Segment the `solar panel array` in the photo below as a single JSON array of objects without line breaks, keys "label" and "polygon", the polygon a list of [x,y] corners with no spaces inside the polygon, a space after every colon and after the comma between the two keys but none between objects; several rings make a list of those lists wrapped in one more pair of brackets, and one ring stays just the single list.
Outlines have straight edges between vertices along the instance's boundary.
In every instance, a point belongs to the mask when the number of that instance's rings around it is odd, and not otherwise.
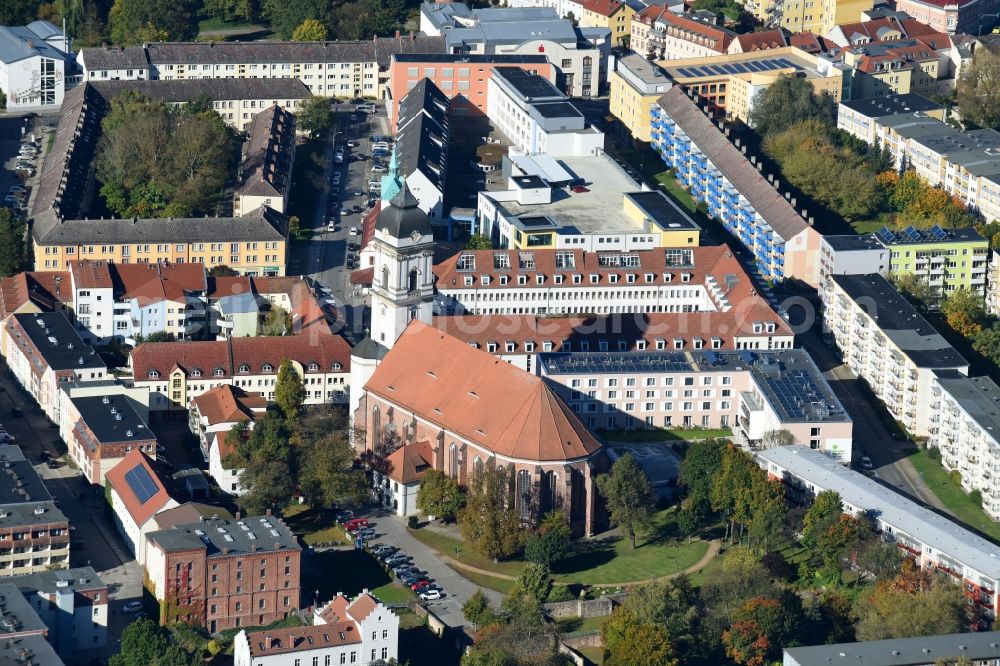
[{"label": "solar panel array", "polygon": [[158,491],[158,486],[144,466],[138,464],[127,472],[124,478],[129,487],[138,500],[141,505],[150,500]]},{"label": "solar panel array", "polygon": [[884,227],[875,234],[882,242],[887,244],[906,243],[917,243],[927,241],[948,241],[951,237],[948,232],[937,225],[922,231],[916,228],[911,225],[905,229],[897,232],[891,231],[888,227]]},{"label": "solar panel array", "polygon": [[887,244],[892,244],[896,242],[896,236],[887,226],[883,226],[876,234],[879,240]]},{"label": "solar panel array", "polygon": [[763,72],[786,68],[801,69],[796,64],[785,58],[771,58],[759,60],[715,65],[715,64],[679,68],[675,70],[685,77],[700,77]]},{"label": "solar panel array", "polygon": [[669,352],[648,353],[630,352],[628,353],[604,353],[554,354],[546,355],[545,361],[550,373],[556,374],[567,373],[591,373],[610,372],[633,373],[678,372],[692,371],[692,366],[683,353]]}]

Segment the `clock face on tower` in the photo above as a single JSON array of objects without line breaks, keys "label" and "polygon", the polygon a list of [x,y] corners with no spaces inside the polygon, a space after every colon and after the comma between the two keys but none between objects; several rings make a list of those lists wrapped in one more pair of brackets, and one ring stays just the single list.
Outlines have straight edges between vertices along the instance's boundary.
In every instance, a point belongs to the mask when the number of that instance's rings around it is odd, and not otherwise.
[{"label": "clock face on tower", "polygon": [[413,242],[416,242],[420,240],[421,236],[420,232],[416,230],[415,229],[412,233],[411,231],[410,237]]}]

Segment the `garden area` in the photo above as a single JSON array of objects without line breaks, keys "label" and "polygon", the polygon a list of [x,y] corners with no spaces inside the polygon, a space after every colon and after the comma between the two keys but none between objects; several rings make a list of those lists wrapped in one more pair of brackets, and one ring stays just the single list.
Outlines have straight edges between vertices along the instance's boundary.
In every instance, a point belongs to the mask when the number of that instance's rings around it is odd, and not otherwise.
[{"label": "garden area", "polygon": [[941,465],[940,458],[936,451],[921,448],[909,455],[909,459],[928,487],[956,518],[972,530],[977,531],[987,538],[1000,544],[1000,523],[995,522],[981,509],[981,497],[966,493],[956,478]]},{"label": "garden area", "polygon": [[283,509],[283,518],[293,532],[301,537],[305,544],[315,547],[320,544],[343,545],[352,545],[353,541],[346,533],[343,527],[334,520],[333,512],[313,508],[306,504],[291,504]]}]

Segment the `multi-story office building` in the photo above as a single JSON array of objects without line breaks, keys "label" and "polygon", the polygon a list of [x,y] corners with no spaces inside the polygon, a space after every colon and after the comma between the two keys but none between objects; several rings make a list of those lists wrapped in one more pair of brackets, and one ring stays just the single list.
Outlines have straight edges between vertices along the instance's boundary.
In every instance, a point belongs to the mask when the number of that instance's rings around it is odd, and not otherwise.
[{"label": "multi-story office building", "polygon": [[[270,400],[274,400],[274,390],[277,374],[282,361],[288,358],[305,384],[305,404],[324,404],[346,402],[350,367],[350,349],[346,341],[338,335],[308,336],[294,336],[232,338],[216,341],[145,343],[135,348],[130,355],[134,386],[149,388],[151,412],[185,412],[191,399],[211,389],[224,384],[262,393]],[[170,414],[153,414],[152,418],[169,418]]]},{"label": "multi-story office building", "polygon": [[164,621],[183,622],[202,626],[212,634],[226,629],[266,625],[283,619],[299,608],[301,548],[296,537],[282,519],[269,515],[243,518],[237,513],[235,520],[214,517],[150,532],[147,537],[145,570],[154,596],[166,611]]},{"label": "multi-story office building", "polygon": [[421,6],[420,31],[428,35],[440,35],[445,43],[445,53],[460,55],[542,55],[555,70],[553,82],[559,90],[573,97],[590,97],[599,95],[606,77],[612,34],[606,23],[601,27],[575,27],[572,21],[561,18],[553,9],[545,7],[519,8],[470,8],[461,2],[439,3],[424,2]]},{"label": "multi-story office building", "polygon": [[884,275],[889,269],[889,250],[883,245],[875,234],[848,234],[846,235],[824,235],[821,240],[820,289],[824,288],[832,275],[849,275],[879,273]]},{"label": "multi-story office building", "polygon": [[234,214],[238,216],[262,206],[266,206],[280,213],[286,213],[290,191],[296,141],[295,119],[291,112],[275,105],[254,115],[239,174],[240,182],[234,195],[233,208]]},{"label": "multi-story office building", "polygon": [[998,603],[997,590],[1000,583],[1000,547],[897,492],[814,451],[799,446],[782,446],[758,452],[755,457],[770,477],[784,481],[789,499],[807,504],[823,491],[835,491],[840,495],[844,512],[855,517],[873,520],[881,537],[896,545],[904,556],[911,558],[922,568],[942,573],[961,586],[966,604],[976,617],[979,627],[989,627],[996,615]]},{"label": "multi-story office building", "polygon": [[488,87],[488,102],[487,115],[498,130],[511,142],[510,153],[526,155],[544,154],[552,157],[596,155],[604,150],[604,134],[586,122],[584,115],[557,89],[543,77],[526,72],[519,68],[497,68],[492,71]]},{"label": "multi-story office building", "polygon": [[787,46],[778,48],[708,57],[663,61],[659,63],[673,82],[697,94],[701,105],[707,104],[715,115],[748,122],[755,96],[780,77],[791,75],[807,79],[817,94],[827,94],[838,102],[841,98],[843,79],[842,70],[829,60],[812,55],[795,47]]},{"label": "multi-story office building", "polygon": [[695,428],[731,428],[739,440],[756,447],[773,431],[787,430],[798,444],[806,445],[846,464],[852,459],[852,420],[806,352],[792,349],[770,352],[665,351],[661,352],[542,354],[539,363],[539,375],[556,386],[557,393],[590,429]]},{"label": "multi-story office building", "polygon": [[882,136],[879,130],[879,120],[902,114],[917,114],[942,121],[945,121],[945,110],[943,106],[915,93],[893,94],[841,101],[838,105],[837,127],[870,144],[881,141]]},{"label": "multi-story office building", "polygon": [[1000,483],[997,479],[997,473],[1000,469],[1000,387],[988,377],[969,378],[955,371],[939,371],[935,376],[932,385],[932,402],[927,447],[938,448],[942,465],[950,471],[958,471],[965,492],[979,491],[982,496],[982,508],[993,520],[1000,520]]},{"label": "multi-story office building", "polygon": [[384,37],[355,41],[297,42],[250,41],[244,42],[166,42],[127,47],[107,46],[82,49],[77,58],[85,81],[120,79],[132,80],[298,78],[314,95],[381,98],[387,81],[390,57],[403,53],[445,53],[444,41],[441,37],[411,36]]},{"label": "multi-story office building", "polygon": [[946,295],[957,290],[969,290],[985,297],[988,266],[989,244],[973,227],[944,229],[937,226],[924,230],[918,230],[912,227],[897,232],[884,228],[875,234],[890,253],[889,273],[897,275],[916,275]]},{"label": "multi-story office building", "polygon": [[111,378],[106,365],[93,348],[85,344],[65,314],[61,312],[32,314],[16,314],[8,318],[5,327],[3,356],[11,373],[52,422],[58,423],[62,393],[59,389],[60,383],[75,380],[83,382],[101,381]]},{"label": "multi-story office building", "polygon": [[67,67],[67,61],[71,59],[69,40],[58,28],[48,21],[35,21],[26,26],[0,26],[0,92],[5,93],[7,110],[17,112],[58,109],[63,101],[67,73],[72,69]]},{"label": "multi-story office building", "polygon": [[70,534],[68,520],[58,507],[31,462],[27,460],[18,446],[8,444],[0,446],[0,562],[0,577],[34,573],[69,568]]},{"label": "multi-story office building", "polygon": [[610,77],[610,111],[622,124],[634,140],[648,142],[652,141],[651,130],[651,107],[673,84],[660,67],[637,53],[631,53],[615,59],[615,68]]},{"label": "multi-story office building", "polygon": [[897,0],[895,7],[897,11],[904,12],[915,19],[930,26],[936,30],[951,35],[962,34],[981,35],[986,27],[995,22],[1000,6],[996,0]]},{"label": "multi-story office building", "polygon": [[[82,653],[103,648],[106,644],[109,613],[109,589],[92,567],[87,566],[64,570],[35,572],[3,579],[4,583],[14,585],[46,627],[46,638],[60,656],[71,663]],[[50,663],[41,661],[36,663],[46,666]]]},{"label": "multi-story office building", "polygon": [[536,52],[530,55],[510,54],[477,55],[473,54],[408,54],[393,56],[389,69],[389,81],[386,92],[387,108],[390,127],[396,127],[399,114],[399,105],[404,96],[423,79],[429,79],[451,102],[454,115],[486,117],[488,105],[488,85],[493,69],[499,67],[519,67],[531,73],[545,77],[551,84],[556,82],[557,68],[543,55]]},{"label": "multi-story office building", "polygon": [[529,250],[558,249],[586,251],[638,251],[664,247],[693,248],[699,245],[700,229],[693,220],[661,192],[644,189],[606,154],[584,157],[566,157],[556,160],[546,155],[513,157],[513,174],[508,180],[508,190],[488,190],[479,192],[476,227],[479,232],[491,237],[497,247]]},{"label": "multi-story office building", "polygon": [[778,183],[768,181],[729,140],[692,98],[678,86],[665,93],[651,109],[653,145],[666,164],[675,170],[675,176],[695,200],[706,203],[710,215],[718,219],[753,255],[756,268],[765,279],[776,281],[793,278],[817,287],[819,280],[820,235],[804,215],[796,210],[793,197],[782,197]]},{"label": "multi-story office building", "polygon": [[913,436],[927,436],[929,432],[934,371],[952,369],[967,375],[968,363],[892,286],[882,275],[866,275],[833,275],[821,293],[825,328],[832,337],[844,360],[856,375],[865,380],[893,417]]},{"label": "multi-story office building", "polygon": [[662,5],[652,4],[632,16],[630,49],[651,60],[667,60],[708,57],[726,54],[736,33],[696,19],[692,17],[679,15]]}]

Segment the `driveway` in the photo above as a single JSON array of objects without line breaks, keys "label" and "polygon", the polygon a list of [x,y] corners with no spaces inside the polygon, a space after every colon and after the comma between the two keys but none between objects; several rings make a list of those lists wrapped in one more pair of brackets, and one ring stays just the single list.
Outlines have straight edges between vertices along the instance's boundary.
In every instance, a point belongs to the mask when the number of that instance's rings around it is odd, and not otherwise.
[{"label": "driveway", "polygon": [[448,593],[443,600],[426,602],[426,606],[443,621],[451,627],[459,627],[466,624],[461,608],[468,599],[478,590],[482,590],[497,609],[503,597],[498,592],[480,587],[460,575],[440,560],[438,553],[410,535],[404,520],[394,515],[378,516],[376,531],[384,535],[379,540],[398,547],[405,553],[413,557],[414,565],[425,571]]}]

